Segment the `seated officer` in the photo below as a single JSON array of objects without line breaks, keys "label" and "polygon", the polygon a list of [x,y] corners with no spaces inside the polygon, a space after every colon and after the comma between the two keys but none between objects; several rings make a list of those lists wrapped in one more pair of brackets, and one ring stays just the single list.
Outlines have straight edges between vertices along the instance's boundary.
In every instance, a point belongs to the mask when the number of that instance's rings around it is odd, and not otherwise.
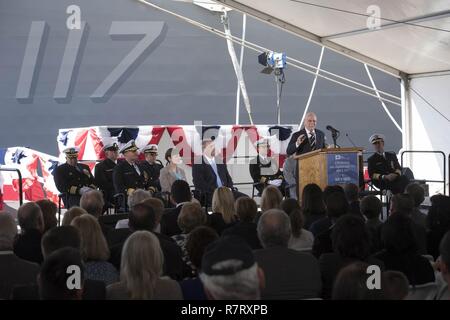
[{"label": "seated officer", "polygon": [[255,183],[259,184],[255,186],[257,189],[260,196],[264,188],[268,185],[273,185],[279,188],[283,195],[284,193],[284,188],[285,184],[284,180],[283,175],[275,159],[268,156],[269,144],[268,139],[259,139],[256,144],[257,148],[258,156],[254,158],[250,161],[249,169],[251,177]]},{"label": "seated officer", "polygon": [[105,207],[115,202],[113,197],[115,193],[113,181],[113,170],[117,164],[118,152],[118,146],[116,142],[105,145],[103,149],[106,158],[95,166],[94,172],[96,184],[103,193],[105,202]]},{"label": "seated officer", "polygon": [[153,193],[161,191],[161,187],[159,179],[160,175],[160,170],[164,167],[160,160],[157,159],[158,153],[158,146],[154,144],[150,144],[141,149],[145,157],[145,161],[142,162],[141,165],[144,171],[145,183],[145,188]]},{"label": "seated officer", "polygon": [[79,151],[77,147],[72,147],[64,150],[66,157],[66,162],[55,169],[54,176],[54,180],[58,191],[65,194],[63,198],[64,205],[67,209],[73,206],[79,206],[81,195],[86,192],[96,188],[95,181],[89,167],[84,164],[78,163],[78,153]]},{"label": "seated officer", "polygon": [[115,192],[118,194],[123,194],[127,197],[129,195],[137,189],[145,189],[145,184],[144,171],[142,167],[138,164],[138,148],[135,144],[134,140],[131,140],[121,148],[120,151],[124,156],[125,160],[118,162],[113,171],[113,180]]},{"label": "seated officer", "polygon": [[403,193],[405,188],[408,184],[409,180],[406,176],[402,175],[402,169],[398,161],[397,156],[393,153],[384,151],[384,135],[380,134],[374,134],[369,138],[370,143],[374,145],[375,152],[368,160],[368,172],[373,184],[378,188],[386,190],[390,190],[393,194]]}]

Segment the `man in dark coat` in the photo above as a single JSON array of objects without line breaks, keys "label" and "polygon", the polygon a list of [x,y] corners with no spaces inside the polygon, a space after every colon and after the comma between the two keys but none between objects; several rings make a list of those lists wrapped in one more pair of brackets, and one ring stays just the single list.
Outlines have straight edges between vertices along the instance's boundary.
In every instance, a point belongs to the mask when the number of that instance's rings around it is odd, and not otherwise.
[{"label": "man in dark coat", "polygon": [[155,144],[150,144],[140,150],[144,153],[145,159],[141,164],[141,165],[144,170],[145,183],[146,189],[153,193],[161,191],[161,187],[159,178],[160,176],[160,170],[164,167],[160,160],[157,159],[158,153],[158,146]]},{"label": "man in dark coat", "polygon": [[395,153],[387,152],[384,151],[384,135],[380,134],[374,134],[369,138],[370,143],[374,145],[375,152],[368,160],[368,172],[373,184],[379,189],[390,190],[394,194],[403,193],[406,187],[409,183],[409,180],[406,176],[402,175],[402,169]]},{"label": "man in dark coat", "polygon": [[78,162],[78,157],[79,149],[76,147],[72,147],[64,150],[66,157],[66,162],[55,169],[54,176],[55,184],[59,192],[64,193],[63,201],[66,208],[69,208],[73,206],[79,206],[81,195],[86,192],[97,188],[94,178],[90,170],[89,166]]},{"label": "man in dark coat", "polygon": [[297,154],[298,155],[306,153],[312,151],[325,148],[326,146],[325,142],[326,138],[324,133],[320,130],[316,129],[317,117],[313,112],[308,112],[305,118],[305,127],[299,131],[293,134],[287,148],[287,155]]},{"label": "man in dark coat", "polygon": [[115,193],[113,179],[113,171],[117,164],[118,152],[118,147],[117,143],[112,143],[104,146],[103,150],[104,150],[106,158],[95,166],[94,172],[96,184],[103,193],[105,202],[105,206],[109,206],[109,205],[114,203],[114,195]]}]

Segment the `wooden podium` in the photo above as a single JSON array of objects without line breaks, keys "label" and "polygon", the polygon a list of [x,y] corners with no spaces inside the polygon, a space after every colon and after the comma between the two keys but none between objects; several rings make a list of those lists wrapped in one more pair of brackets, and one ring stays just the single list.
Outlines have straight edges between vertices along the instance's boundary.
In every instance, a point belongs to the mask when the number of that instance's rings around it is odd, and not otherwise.
[{"label": "wooden podium", "polygon": [[295,156],[294,158],[297,159],[297,192],[300,200],[304,188],[307,184],[314,183],[320,186],[322,190],[328,185],[334,185],[338,184],[343,185],[349,183],[354,183],[359,186],[363,180],[363,159],[362,154],[363,148],[332,148],[315,150],[311,152]]}]

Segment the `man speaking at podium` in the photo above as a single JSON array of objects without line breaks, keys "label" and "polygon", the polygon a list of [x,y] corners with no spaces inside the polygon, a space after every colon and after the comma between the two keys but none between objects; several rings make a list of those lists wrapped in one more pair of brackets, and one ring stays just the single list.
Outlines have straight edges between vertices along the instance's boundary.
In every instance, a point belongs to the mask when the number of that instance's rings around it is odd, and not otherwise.
[{"label": "man speaking at podium", "polygon": [[298,155],[302,154],[319,149],[325,148],[325,134],[321,131],[316,128],[317,120],[317,116],[312,112],[306,113],[305,122],[305,128],[293,134],[287,148],[287,156],[294,154]]}]

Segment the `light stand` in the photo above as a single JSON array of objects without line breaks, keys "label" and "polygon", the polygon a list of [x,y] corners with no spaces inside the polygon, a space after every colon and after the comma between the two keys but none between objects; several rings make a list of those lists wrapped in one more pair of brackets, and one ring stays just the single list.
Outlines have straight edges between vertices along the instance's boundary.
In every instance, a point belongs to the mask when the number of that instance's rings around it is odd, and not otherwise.
[{"label": "light stand", "polygon": [[277,68],[274,73],[275,77],[276,86],[277,92],[277,124],[280,125],[281,123],[281,108],[280,103],[283,85],[285,81],[285,76],[282,68]]}]

